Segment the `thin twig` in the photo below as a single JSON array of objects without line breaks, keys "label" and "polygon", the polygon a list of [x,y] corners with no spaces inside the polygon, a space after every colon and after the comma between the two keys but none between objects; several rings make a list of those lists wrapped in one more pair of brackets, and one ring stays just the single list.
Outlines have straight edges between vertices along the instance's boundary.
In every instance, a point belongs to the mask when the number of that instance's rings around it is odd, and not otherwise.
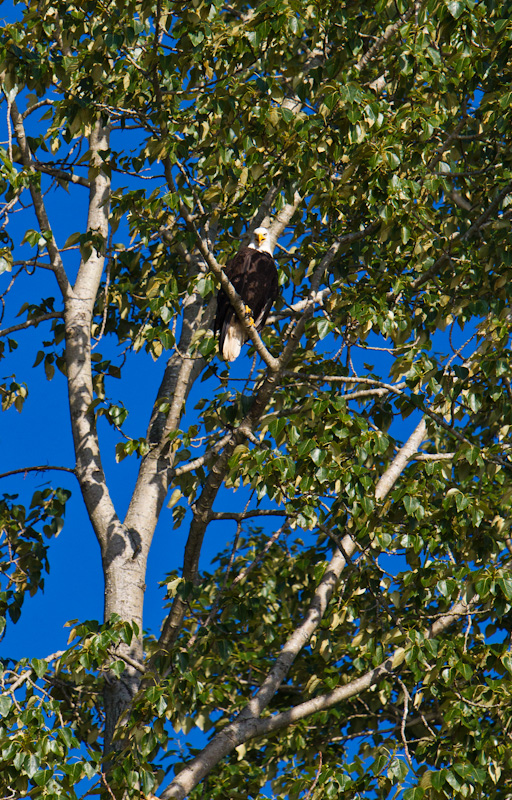
[{"label": "thin twig", "polygon": [[29,472],[36,471],[42,471],[55,470],[68,472],[74,474],[76,478],[76,473],[75,469],[60,466],[50,465],[45,466],[36,466],[21,468],[13,470],[0,474],[0,478],[5,478],[17,474],[25,474]]},{"label": "thin twig", "polygon": [[414,771],[414,767],[409,750],[407,740],[405,729],[406,728],[410,697],[408,690],[401,678],[397,679],[402,688],[404,699],[403,711],[400,728],[401,736],[404,747],[405,755],[411,769]]},{"label": "thin twig", "polygon": [[318,768],[314,779],[312,784],[310,788],[305,796],[305,800],[309,800],[311,797],[320,777],[322,766],[322,753],[320,750],[318,754],[319,760]]},{"label": "thin twig", "polygon": [[15,325],[11,326],[0,331],[0,337],[3,337],[20,330],[26,329],[32,326],[36,326],[41,322],[53,319],[63,318],[63,312],[59,312],[51,312]]}]

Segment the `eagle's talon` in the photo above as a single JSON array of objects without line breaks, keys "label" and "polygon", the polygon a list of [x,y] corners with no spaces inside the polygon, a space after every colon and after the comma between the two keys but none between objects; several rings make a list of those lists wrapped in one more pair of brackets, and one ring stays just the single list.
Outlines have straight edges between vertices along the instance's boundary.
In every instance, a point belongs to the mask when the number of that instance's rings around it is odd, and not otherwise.
[{"label": "eagle's talon", "polygon": [[252,315],[252,309],[246,304],[244,308],[247,319],[250,325],[255,325],[255,321]]}]

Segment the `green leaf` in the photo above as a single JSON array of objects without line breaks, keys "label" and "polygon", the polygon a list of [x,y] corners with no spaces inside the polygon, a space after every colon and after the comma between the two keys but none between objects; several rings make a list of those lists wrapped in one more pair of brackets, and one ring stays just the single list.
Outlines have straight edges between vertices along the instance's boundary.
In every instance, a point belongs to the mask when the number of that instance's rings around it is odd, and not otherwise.
[{"label": "green leaf", "polygon": [[5,694],[1,694],[0,697],[0,716],[5,717],[7,716],[11,708],[12,704],[12,698]]},{"label": "green leaf", "polygon": [[316,447],[309,453],[310,457],[317,466],[320,466],[324,461],[326,456],[326,452],[320,448]]},{"label": "green leaf", "polygon": [[465,10],[465,3],[460,0],[450,0],[447,4],[448,9],[451,15],[457,20]]},{"label": "green leaf", "polygon": [[48,666],[47,661],[34,658],[31,661],[31,665],[39,679],[46,673]]}]

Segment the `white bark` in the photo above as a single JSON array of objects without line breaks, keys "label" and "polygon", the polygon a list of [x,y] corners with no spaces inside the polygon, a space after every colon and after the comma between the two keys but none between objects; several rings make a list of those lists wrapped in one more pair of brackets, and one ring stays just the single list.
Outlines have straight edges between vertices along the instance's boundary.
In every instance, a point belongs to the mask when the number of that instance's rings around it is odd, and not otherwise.
[{"label": "white bark", "polygon": [[396,482],[411,458],[418,450],[426,436],[426,424],[423,417],[407,441],[397,454],[393,461],[379,480],[375,489],[375,497],[377,501],[384,499]]},{"label": "white bark", "polygon": [[[109,218],[110,179],[102,167],[103,161],[100,154],[109,148],[109,130],[98,121],[90,136],[89,145],[91,153],[89,175],[90,190],[87,231],[98,236],[97,245],[80,265],[75,284],[65,300],[66,358],[70,412],[76,459],[76,473],[87,510],[100,545],[105,579],[104,616],[107,621],[115,612],[124,620],[136,623],[140,633],[131,646],[121,645],[120,652],[135,660],[142,660],[141,642],[145,568],[148,549],[136,530],[128,528],[121,523],[109,493],[102,463],[94,413],[91,409],[93,394],[91,362],[91,325],[94,306],[104,267]],[[137,672],[133,667],[128,667],[122,681],[114,680],[107,684],[105,693],[106,713],[105,745],[108,752],[118,717],[127,706],[140,681]]]}]

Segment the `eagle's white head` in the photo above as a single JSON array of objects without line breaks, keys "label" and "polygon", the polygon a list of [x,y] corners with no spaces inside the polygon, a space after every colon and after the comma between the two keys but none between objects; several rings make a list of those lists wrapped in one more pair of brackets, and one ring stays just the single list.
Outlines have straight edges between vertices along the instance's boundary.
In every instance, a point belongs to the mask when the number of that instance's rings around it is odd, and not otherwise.
[{"label": "eagle's white head", "polygon": [[253,233],[249,247],[257,250],[261,252],[266,252],[272,254],[271,248],[270,237],[268,229],[264,227],[258,227]]}]

